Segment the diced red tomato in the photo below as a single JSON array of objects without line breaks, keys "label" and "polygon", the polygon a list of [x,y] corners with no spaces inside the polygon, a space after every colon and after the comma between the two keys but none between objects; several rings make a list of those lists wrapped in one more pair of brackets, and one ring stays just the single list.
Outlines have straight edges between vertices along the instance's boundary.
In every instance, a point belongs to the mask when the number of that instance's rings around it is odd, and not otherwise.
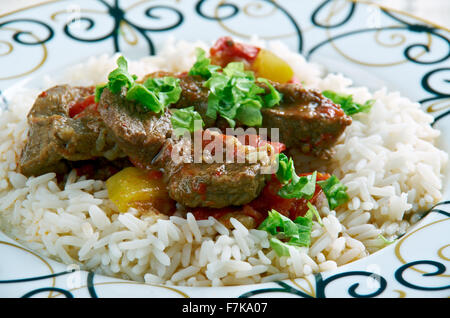
[{"label": "diced red tomato", "polygon": [[254,62],[261,48],[251,45],[235,42],[230,36],[226,36],[218,39],[215,44],[211,47],[210,52],[212,63],[224,67],[230,62],[241,61],[245,62],[250,65]]},{"label": "diced red tomato", "polygon": [[159,180],[163,178],[163,174],[162,171],[155,169],[155,167],[153,166],[144,164],[137,160],[131,157],[128,157],[129,161],[131,162],[133,166],[142,170],[146,170],[148,178],[152,180]]},{"label": "diced red tomato", "polygon": [[78,177],[85,176],[89,179],[94,179],[99,169],[101,169],[103,174],[107,176],[111,176],[115,174],[120,171],[120,169],[112,165],[105,166],[99,167],[99,164],[94,160],[95,158],[94,157],[92,161],[87,161],[78,166],[75,166],[74,168],[76,172]]},{"label": "diced red tomato", "polygon": [[[248,135],[238,136],[237,138],[243,145],[257,147],[261,147],[269,143],[274,149],[275,153],[280,153],[287,149],[284,143],[278,142],[269,141],[262,139],[260,135],[246,134]],[[211,136],[208,131],[204,131],[202,138],[202,145],[203,149],[212,142],[214,142],[216,137]],[[233,137],[228,135],[222,134],[217,137],[222,138],[224,146],[227,138],[231,138]],[[212,149],[212,153],[214,156],[214,149]],[[234,155],[236,155],[236,148]]]},{"label": "diced red tomato", "polygon": [[259,212],[256,210],[251,206],[247,204],[248,205],[244,205],[242,212],[246,215],[251,217],[254,219],[257,226],[261,223],[262,223],[265,218],[267,217],[267,213],[264,214]]},{"label": "diced red tomato", "polygon": [[[293,220],[299,216],[304,216],[308,210],[307,200],[303,198],[299,199],[295,198],[291,199],[286,199],[279,196],[278,193],[282,186],[275,175],[272,175],[270,180],[266,185],[258,198],[248,204],[257,211],[267,217],[267,212],[273,209]],[[309,201],[314,205],[318,197],[322,192],[320,185],[316,185],[315,193]],[[331,175],[327,174],[318,173],[316,180],[319,181],[328,179]],[[302,176],[310,175],[312,173],[299,174]]]},{"label": "diced red tomato", "polygon": [[[241,212],[244,214],[253,218],[257,227],[267,216],[269,211],[273,209],[295,221],[298,216],[304,216],[308,210],[307,201],[315,204],[319,196],[323,191],[319,185],[316,185],[315,193],[310,200],[292,198],[294,199],[286,199],[279,196],[278,193],[282,186],[275,175],[272,175],[270,180],[263,189],[259,197],[242,207],[228,207],[219,209],[209,208],[195,208],[192,212],[196,219],[206,219],[210,216],[219,219],[227,214],[232,213]],[[316,181],[327,180],[331,176],[328,174],[317,173]],[[299,174],[302,176],[310,175],[312,173]]]},{"label": "diced red tomato", "polygon": [[223,216],[229,213],[232,213],[238,211],[239,207],[227,207],[218,209],[212,208],[196,208],[192,210],[192,213],[197,220],[208,219],[209,216],[211,216],[215,218],[215,219],[219,219]]},{"label": "diced red tomato", "polygon": [[71,105],[70,104],[69,111],[69,115],[72,119],[73,118],[81,113],[87,108],[92,105],[96,108],[97,104],[95,101],[95,97],[96,96],[92,95],[86,98]]},{"label": "diced red tomato", "polygon": [[93,164],[91,163],[87,163],[80,167],[75,168],[76,172],[78,177],[83,176],[83,175],[89,178],[91,178],[94,176],[95,172],[95,168]]},{"label": "diced red tomato", "polygon": [[285,216],[289,216],[289,210],[291,209],[292,203],[295,199],[285,199],[281,197],[277,194],[282,185],[278,180],[276,176],[272,175],[270,180],[266,184],[258,198],[257,198],[248,204],[257,211],[266,215],[270,210],[274,209]]},{"label": "diced red tomato", "polygon": [[128,157],[129,161],[137,168],[144,170],[152,171],[153,167],[149,165],[145,164],[134,158],[130,157]]},{"label": "diced red tomato", "polygon": [[134,158],[130,157],[128,158],[133,165],[137,168],[139,168],[145,170],[146,168],[146,166],[145,166],[139,161]]},{"label": "diced red tomato", "polygon": [[148,172],[148,177],[153,180],[157,180],[162,179],[163,175],[163,173],[159,170],[152,170]]},{"label": "diced red tomato", "polygon": [[286,148],[285,144],[278,142],[268,141],[263,139],[258,135],[248,135],[249,141],[248,145],[256,147],[261,147],[267,144],[270,144],[274,149],[275,153],[280,153],[285,150],[286,150]]},{"label": "diced red tomato", "polygon": [[194,188],[192,189],[196,192],[200,194],[205,194],[207,190],[207,185],[204,183],[200,183],[196,184]]}]

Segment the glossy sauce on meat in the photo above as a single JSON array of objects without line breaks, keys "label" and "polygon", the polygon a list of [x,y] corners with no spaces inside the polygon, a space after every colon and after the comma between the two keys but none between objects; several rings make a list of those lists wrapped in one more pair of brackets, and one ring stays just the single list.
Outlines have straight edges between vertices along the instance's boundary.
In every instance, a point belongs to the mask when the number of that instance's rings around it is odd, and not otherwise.
[{"label": "glossy sauce on meat", "polygon": [[139,162],[144,165],[150,164],[155,156],[163,146],[167,138],[171,136],[172,130],[172,126],[170,120],[170,112],[166,111],[161,114],[156,114],[152,112],[144,112],[139,109],[139,105],[131,101],[126,100],[125,97],[119,94],[112,94],[108,89],[104,89],[98,106],[98,110],[105,125],[108,129],[108,131],[114,138],[121,150],[134,161]]},{"label": "glossy sauce on meat", "polygon": [[28,115],[29,128],[27,141],[21,153],[18,166],[19,172],[27,176],[38,176],[48,172],[65,173],[70,169],[67,161],[75,161],[90,160],[97,157],[104,157],[111,161],[124,156],[117,147],[115,142],[108,133],[104,124],[95,108],[85,110],[83,116],[71,118],[70,113],[70,106],[92,96],[94,91],[93,87],[72,87],[68,85],[62,85],[53,87],[39,95]]},{"label": "glossy sauce on meat", "polygon": [[[347,126],[351,124],[352,119],[344,113],[341,107],[330,100],[317,91],[303,88],[300,84],[294,83],[283,84],[272,82],[273,86],[284,96],[280,104],[270,108],[261,108],[263,119],[262,128],[267,128],[270,136],[270,128],[279,128],[279,140],[289,148],[294,147],[300,149],[303,153],[325,158],[330,158],[332,147]],[[164,76],[175,76],[179,78],[182,91],[180,99],[172,108],[183,108],[194,105],[196,111],[201,115],[206,127],[217,127],[223,130],[229,126],[225,120],[219,116],[216,121],[206,115],[208,104],[208,89],[203,86],[204,80],[198,76],[191,76],[185,73],[176,74],[164,72]],[[155,77],[162,76],[161,72],[150,74],[146,77]],[[269,93],[269,89],[264,83],[257,83],[263,88]],[[245,127],[238,122],[237,126]]]}]

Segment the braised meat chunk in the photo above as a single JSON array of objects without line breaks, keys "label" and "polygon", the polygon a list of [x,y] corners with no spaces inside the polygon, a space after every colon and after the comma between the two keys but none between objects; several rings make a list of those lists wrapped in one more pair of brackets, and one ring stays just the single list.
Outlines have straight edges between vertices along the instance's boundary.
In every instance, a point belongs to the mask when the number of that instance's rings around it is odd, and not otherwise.
[{"label": "braised meat chunk", "polygon": [[[228,160],[216,160],[210,163],[211,155],[217,158],[218,153],[213,151],[223,151],[224,157],[226,146],[210,150],[206,147],[198,152],[189,141],[183,138],[179,141],[169,140],[156,159],[154,163],[163,169],[163,175],[171,198],[187,207],[198,207],[219,208],[243,205],[258,197],[265,184],[270,166],[273,162],[275,152],[273,147],[267,144],[259,148],[248,147],[240,143],[237,138],[214,133],[213,138],[207,137],[215,142],[233,143],[234,154],[244,154],[237,160],[238,155]],[[250,151],[260,151],[260,159],[251,161],[247,158],[251,156]],[[191,151],[180,154],[180,149]],[[202,135],[208,135],[208,130]],[[204,142],[203,146],[209,144]],[[265,154],[264,159],[261,153]],[[198,154],[200,159],[196,159]]]},{"label": "braised meat chunk", "polygon": [[[39,95],[28,115],[29,130],[27,141],[22,151],[19,161],[18,168],[21,173],[27,176],[37,176],[48,172],[65,173],[69,168],[67,161],[77,161],[88,160],[98,157],[104,157],[111,160],[124,156],[122,152],[117,148],[115,142],[108,133],[106,128],[97,111],[95,103],[92,98],[94,92],[92,87],[72,87],[68,85],[62,85],[53,87]],[[73,111],[78,108],[78,112]]]},{"label": "braised meat chunk", "polygon": [[[19,161],[18,170],[26,176],[55,172],[62,175],[74,168],[79,175],[97,179],[111,179],[111,175],[119,175],[109,188],[121,199],[121,191],[129,193],[129,199],[142,208],[151,201],[154,207],[156,192],[170,201],[170,207],[177,203],[194,211],[219,210],[227,211],[247,206],[247,214],[264,214],[272,202],[256,205],[267,193],[267,181],[278,173],[279,166],[286,170],[279,185],[290,185],[281,193],[289,199],[293,196],[309,197],[311,186],[306,187],[307,182],[294,174],[288,160],[278,165],[283,150],[297,149],[306,154],[327,159],[331,157],[333,146],[352,120],[339,105],[315,90],[307,89],[294,78],[292,70],[288,64],[266,50],[236,43],[226,37],[210,50],[210,60],[202,50],[197,51],[197,60],[189,71],[180,73],[160,71],[149,74],[141,80],[135,75],[129,73],[126,59],[122,56],[117,59],[117,68],[108,74],[108,82],[95,87],[72,87],[68,85],[56,86],[40,94],[28,115],[29,133]],[[305,212],[306,202],[296,211],[297,215]],[[283,201],[284,213],[293,212],[286,208],[291,203]],[[130,206],[126,204],[120,210],[126,211]],[[233,131],[229,127],[244,128]],[[173,209],[159,208],[167,212]]]},{"label": "braised meat chunk", "polygon": [[329,157],[331,148],[345,129],[352,121],[351,117],[347,116],[339,105],[337,105],[317,91],[304,89],[301,85],[292,83],[281,84],[273,82],[272,84],[279,92],[283,94],[283,101],[278,107],[264,108],[261,111],[263,115],[263,122],[262,126],[268,129],[269,137],[271,132],[271,128],[278,128],[280,141],[285,144],[287,148],[297,148],[306,154],[312,154],[321,157]]},{"label": "braised meat chunk", "polygon": [[121,94],[113,94],[108,89],[104,89],[99,102],[98,109],[105,124],[109,132],[114,138],[121,150],[134,162],[144,167],[150,164],[155,156],[163,146],[167,138],[170,137],[172,130],[170,119],[170,112],[167,110],[161,114],[157,114],[152,112],[143,112],[135,102],[129,101]]},{"label": "braised meat chunk", "polygon": [[264,186],[265,176],[260,172],[261,168],[259,164],[225,164],[214,163],[212,164],[182,163],[173,167],[167,172],[169,196],[176,201],[188,207],[200,207],[221,208],[234,205],[238,206],[248,203],[258,196]]},{"label": "braised meat chunk", "polygon": [[[262,108],[261,112],[263,117],[262,128],[267,128],[270,137],[271,128],[278,128],[279,140],[289,148],[298,148],[304,153],[326,158],[330,158],[330,149],[345,129],[352,121],[351,117],[347,116],[339,105],[334,103],[319,92],[311,89],[306,89],[299,84],[293,83],[281,83],[271,82],[275,89],[284,95],[280,105],[269,108]],[[216,127],[223,130],[228,126],[226,121],[219,116],[215,120],[207,116],[209,90],[203,86],[205,81],[199,76],[192,76],[185,73],[179,74],[173,74],[165,72],[164,76],[171,75],[179,78],[182,91],[179,101],[170,107],[175,108],[183,108],[193,105],[196,111],[201,115],[206,127]],[[269,89],[265,83],[256,83],[268,93]],[[159,73],[148,74],[147,78],[162,75]],[[237,126],[246,127],[241,122],[237,121]]]}]

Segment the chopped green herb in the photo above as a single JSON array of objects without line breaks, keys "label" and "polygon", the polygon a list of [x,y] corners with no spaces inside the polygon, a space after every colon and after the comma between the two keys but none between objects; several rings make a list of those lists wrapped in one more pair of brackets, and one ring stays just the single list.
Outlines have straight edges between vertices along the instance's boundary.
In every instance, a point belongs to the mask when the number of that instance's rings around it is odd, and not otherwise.
[{"label": "chopped green herb", "polygon": [[284,153],[280,153],[278,156],[278,169],[276,173],[276,175],[278,179],[281,183],[286,183],[290,181],[292,177],[295,173],[294,163],[292,158],[288,158]]},{"label": "chopped green herb", "polygon": [[216,120],[218,115],[226,119],[231,128],[236,126],[236,120],[247,126],[260,126],[262,123],[262,115],[260,111],[262,107],[271,107],[279,103],[281,99],[281,95],[266,79],[258,79],[259,82],[263,82],[269,87],[270,93],[265,95],[265,89],[257,85],[255,81],[255,77],[253,72],[245,70],[244,63],[240,62],[232,62],[222,69],[219,66],[211,65],[203,50],[197,49],[197,60],[189,72],[190,75],[199,75],[206,79],[204,86],[208,88],[210,92],[208,98],[208,107],[206,112],[206,116]]},{"label": "chopped green herb", "polygon": [[289,160],[285,154],[282,153],[278,155],[278,160],[279,166],[276,174],[279,181],[284,184],[282,188],[278,191],[278,195],[282,197],[287,199],[298,198],[302,198],[311,199],[315,192],[317,171],[313,172],[311,175],[305,176],[300,177],[296,174],[294,164],[292,158]]},{"label": "chopped green herb", "polygon": [[175,103],[179,100],[182,90],[179,84],[180,80],[178,78],[170,77],[163,77],[159,78],[150,78],[145,81],[144,85],[149,91],[154,92],[156,96],[162,110],[169,105]]},{"label": "chopped green herb", "polygon": [[312,217],[315,216],[318,222],[322,227],[323,225],[322,220],[319,214],[319,213],[314,205],[312,205],[308,200],[307,204],[308,208],[309,208],[305,215],[305,217],[311,219],[312,221]]},{"label": "chopped green herb", "polygon": [[285,216],[281,214],[275,210],[268,211],[268,217],[260,224],[259,229],[264,230],[273,235],[275,235],[281,232],[287,236],[292,236],[297,234],[297,227],[294,222]]},{"label": "chopped green herb", "polygon": [[107,84],[96,86],[95,99],[97,103],[104,89],[107,88],[114,94],[120,93],[123,87],[127,88],[126,97],[127,100],[136,101],[149,111],[152,111],[158,113],[164,110],[169,104],[177,102],[181,93],[181,88],[179,84],[179,79],[171,77],[153,78],[149,78],[144,84],[136,83],[137,76],[129,74],[128,69],[128,64],[126,60],[122,55],[117,60],[118,67],[108,75],[108,82]]},{"label": "chopped green herb", "polygon": [[247,126],[261,126],[263,118],[260,110],[261,108],[260,104],[254,100],[250,99],[242,102],[240,107],[237,110],[236,115],[236,119],[242,123]]},{"label": "chopped green herb", "polygon": [[115,94],[120,92],[123,86],[129,88],[134,85],[135,79],[132,75],[128,73],[128,64],[126,59],[121,55],[117,60],[118,68],[109,73],[108,78],[108,88],[111,92]]},{"label": "chopped green herb", "polygon": [[206,115],[212,118],[216,118],[218,114],[227,120],[231,128],[235,126],[236,119],[249,126],[260,126],[262,123],[262,116],[259,109],[262,108],[262,99],[257,94],[265,91],[256,85],[253,79],[247,75],[249,74],[244,72],[243,63],[235,63],[230,63],[223,69],[223,73],[213,73],[211,77],[203,84],[210,89],[208,101],[208,109]]},{"label": "chopped green herb", "polygon": [[189,75],[198,75],[206,79],[209,79],[214,72],[219,69],[220,69],[220,67],[215,65],[210,65],[211,61],[210,59],[206,57],[206,54],[204,50],[200,48],[197,48],[196,51],[197,59],[195,63],[189,72]]},{"label": "chopped green herb", "polygon": [[171,118],[171,122],[174,129],[174,135],[178,136],[183,134],[185,130],[190,131],[188,132],[193,132],[200,129],[205,125],[199,113],[195,111],[193,106],[185,108],[174,111]]},{"label": "chopped green herb", "polygon": [[294,221],[294,222],[297,226],[298,230],[298,237],[291,237],[288,243],[288,244],[292,245],[309,247],[310,243],[311,232],[313,223],[311,218],[305,215],[305,217],[298,216]]},{"label": "chopped green herb", "polygon": [[310,243],[310,238],[312,226],[312,220],[307,217],[298,217],[293,221],[274,210],[270,210],[268,216],[260,225],[257,229],[267,231],[272,236],[269,240],[272,249],[274,249],[278,256],[289,256],[289,249],[288,245],[297,246],[309,247]]},{"label": "chopped green herb", "polygon": [[267,85],[270,91],[270,93],[264,96],[264,99],[266,107],[272,107],[279,104],[282,98],[282,94],[276,90],[273,86],[267,79],[263,78],[258,78],[258,81]]},{"label": "chopped green herb", "polygon": [[310,175],[299,177],[295,174],[291,180],[291,182],[285,185],[279,190],[278,195],[286,199],[299,198],[311,199],[315,193],[317,170]]},{"label": "chopped green herb", "polygon": [[382,241],[382,242],[384,246],[390,245],[391,244],[395,242],[395,238],[394,240],[389,240],[386,238],[381,234],[377,237]]},{"label": "chopped green herb", "polygon": [[361,112],[365,112],[365,113],[369,112],[375,101],[373,100],[369,100],[362,104],[355,103],[353,100],[353,96],[344,94],[337,93],[329,90],[321,92],[324,96],[332,100],[335,104],[340,104],[345,113],[350,116]]},{"label": "chopped green herb", "polygon": [[223,74],[224,74],[229,77],[243,78],[247,78],[250,80],[254,80],[254,77],[253,72],[249,71],[245,71],[245,67],[243,63],[241,62],[231,62],[227,64],[227,65],[223,70]]},{"label": "chopped green herb", "polygon": [[269,241],[270,247],[275,251],[278,256],[289,256],[290,254],[288,244],[284,243],[278,239],[274,237],[273,237],[269,239]]},{"label": "chopped green herb", "polygon": [[320,181],[317,182],[323,190],[327,198],[330,208],[330,209],[334,209],[339,206],[345,203],[350,199],[346,191],[347,187],[341,183],[339,179],[333,175],[326,180]]},{"label": "chopped green herb", "polygon": [[126,99],[132,101],[138,101],[147,108],[147,109],[157,113],[163,110],[163,105],[159,101],[155,93],[151,91],[141,84],[136,83],[127,90]]},{"label": "chopped green herb", "polygon": [[105,87],[107,87],[107,84],[99,84],[101,85],[97,85],[95,89],[95,101],[97,104],[100,100],[101,95]]}]

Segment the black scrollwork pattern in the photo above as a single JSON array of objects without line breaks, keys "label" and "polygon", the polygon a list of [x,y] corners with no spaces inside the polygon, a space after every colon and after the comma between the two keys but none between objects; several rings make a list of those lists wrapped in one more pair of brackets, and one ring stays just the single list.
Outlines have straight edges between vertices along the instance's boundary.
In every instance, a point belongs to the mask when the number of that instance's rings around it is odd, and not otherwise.
[{"label": "black scrollwork pattern", "polygon": [[267,0],[264,1],[269,2],[276,6],[278,10],[279,10],[284,13],[285,17],[286,16],[293,26],[295,30],[298,40],[298,51],[299,53],[303,53],[303,37],[302,32],[299,25],[296,20],[290,13],[288,13],[290,12],[280,5],[278,3]]},{"label": "black scrollwork pattern", "polygon": [[[298,43],[297,50],[308,58],[333,41],[364,33],[398,30],[426,35],[439,41],[444,49],[438,52],[432,52],[433,48],[426,43],[415,43],[400,47],[402,55],[411,65],[415,65],[421,77],[420,86],[430,95],[418,101],[423,104],[450,98],[450,79],[442,79],[439,83],[444,85],[436,86],[435,78],[450,71],[450,67],[443,65],[450,57],[450,40],[446,34],[435,27],[409,21],[401,18],[387,10],[381,9],[382,13],[397,23],[392,26],[348,29],[327,39],[313,39],[310,44],[305,42],[303,32],[295,12],[291,12],[276,1],[266,0],[258,0],[278,9],[294,28],[294,35]],[[157,53],[151,35],[172,30],[181,26],[185,20],[184,13],[173,5],[163,4],[138,4],[144,19],[138,21],[127,16],[127,10],[122,7],[119,0],[108,1],[104,0],[95,0],[105,8],[104,14],[113,22],[109,28],[99,22],[95,16],[81,10],[83,17],[63,23],[62,32],[70,39],[80,42],[94,42],[111,41],[115,53],[121,51],[121,26],[125,24],[140,35],[146,42],[150,56]],[[10,38],[16,43],[28,47],[46,44],[54,38],[56,29],[47,23],[33,18],[18,18],[0,22],[0,28],[10,28],[13,32]],[[353,282],[345,291],[350,297],[361,298],[381,296],[388,286],[388,281],[381,275],[365,271],[348,271],[326,277],[320,273],[314,276],[315,283],[314,296],[318,298],[325,298],[331,288],[331,283],[344,278],[371,278],[378,283],[374,291],[362,294],[359,282]],[[228,21],[243,12],[237,1],[197,0],[192,7],[200,19],[207,22]],[[345,10],[339,19],[325,23],[319,19],[334,0],[326,0],[321,2],[313,9],[308,17],[314,27],[327,31],[338,31],[352,22],[361,3],[349,2],[345,5]],[[406,272],[416,265],[429,265],[436,269],[432,272],[421,274],[422,278],[440,275],[447,270],[443,263],[430,260],[418,260],[402,265],[394,271],[395,281],[389,281],[389,284],[397,282],[402,286],[415,290],[426,291],[437,291],[450,289],[450,285],[429,287],[408,281]],[[244,293],[239,296],[243,298],[272,293],[290,294],[300,297],[309,298],[314,297],[286,282],[274,282],[272,287],[265,287]],[[0,284],[24,283],[43,280],[69,274],[71,270],[53,274],[19,279],[0,280]],[[45,292],[57,292],[66,297],[74,297],[73,292],[57,287],[44,287],[26,293],[21,297],[30,297]],[[94,298],[98,297],[94,282],[94,273],[88,273],[86,287],[90,296]],[[435,208],[439,205],[448,204],[449,200],[434,206],[433,211],[449,218],[450,214],[446,211]],[[25,26],[29,24],[40,30],[41,37],[31,36],[32,32]],[[450,114],[450,109],[435,116],[435,123]],[[6,99],[0,90],[0,108],[7,107]],[[90,36],[97,28],[105,33],[94,37]],[[77,30],[73,25],[76,21],[82,27]],[[158,24],[158,26],[147,26],[142,23]],[[24,30],[13,28],[19,24]],[[418,50],[425,53],[419,55],[415,54]]]},{"label": "black scrollwork pattern", "polygon": [[[413,23],[408,21],[385,9],[380,9],[380,12],[394,21],[397,25],[378,27],[358,28],[335,34],[324,40],[313,45],[306,53],[306,57],[309,58],[323,47],[337,40],[354,36],[358,34],[371,32],[373,33],[391,30],[406,31],[412,34],[425,34],[427,39],[438,40],[440,45],[431,46],[430,43],[414,43],[404,46],[402,53],[407,62],[420,65],[427,66],[437,65],[437,68],[429,70],[422,75],[421,84],[424,90],[433,95],[418,101],[422,104],[432,101],[442,100],[450,98],[450,90],[445,91],[432,87],[430,79],[435,74],[450,70],[448,67],[442,67],[442,63],[448,61],[450,57],[450,39],[437,28],[423,23]],[[321,3],[313,12],[311,16],[311,20],[314,26],[329,30],[340,30],[340,27],[347,25],[356,11],[357,3],[347,3],[348,7],[346,13],[336,22],[323,23],[319,21],[319,15],[335,1],[327,0]],[[442,112],[435,116],[435,120],[433,124],[450,114],[450,110]],[[450,84],[450,80],[446,80],[440,83],[448,87]],[[433,47],[441,47],[439,51],[433,52]],[[400,45],[395,45],[392,47],[400,47]],[[418,52],[424,52],[420,54],[414,54]],[[421,68],[416,70],[423,72]],[[431,56],[433,54],[438,56]]]},{"label": "black scrollwork pattern", "polygon": [[66,271],[52,274],[48,275],[31,277],[27,278],[14,279],[6,280],[0,280],[0,284],[4,284],[19,283],[34,281],[47,279],[49,278],[53,278],[64,275],[69,274],[74,272],[74,270],[68,270],[70,271]]},{"label": "black scrollwork pattern", "polygon": [[419,64],[436,64],[442,62],[446,60],[450,57],[450,40],[438,33],[432,28],[425,26],[419,26],[408,26],[409,30],[418,30],[415,32],[426,32],[440,39],[445,42],[448,46],[448,50],[446,54],[442,57],[434,60],[427,61],[418,59],[418,58],[413,56],[411,52],[415,49],[420,48],[424,50],[428,53],[430,52],[430,48],[425,44],[413,44],[406,47],[404,51],[404,56],[410,61]]},{"label": "black scrollwork pattern", "polygon": [[120,27],[124,22],[135,30],[144,38],[148,45],[150,55],[154,55],[156,53],[154,44],[149,35],[152,32],[159,32],[168,31],[176,28],[183,23],[184,17],[182,13],[176,8],[166,5],[154,5],[145,9],[144,14],[150,21],[160,21],[161,17],[157,13],[160,11],[167,11],[173,13],[175,16],[175,20],[169,24],[161,27],[146,27],[126,17],[126,12],[120,7],[119,0],[115,0],[113,6],[103,0],[97,0],[100,2],[106,7],[108,14],[113,18],[113,25],[111,30],[104,35],[96,38],[87,38],[74,34],[71,27],[75,23],[85,23],[86,25],[84,29],[86,32],[93,29],[96,24],[94,18],[82,16],[76,20],[72,20],[65,24],[63,29],[65,34],[72,39],[83,42],[97,42],[109,39],[112,39],[114,51],[117,52],[121,51],[119,41],[120,31]]},{"label": "black scrollwork pattern", "polygon": [[434,212],[439,213],[449,218],[450,218],[450,213],[439,208],[437,207],[443,206],[450,205],[450,201],[446,200],[448,201],[443,201],[438,203],[431,208],[429,212]]},{"label": "black scrollwork pattern", "polygon": [[[25,278],[12,279],[4,280],[0,280],[0,285],[2,284],[25,283],[35,281],[43,280],[51,278],[55,278],[59,276],[70,274],[74,272],[74,270],[65,271],[42,276],[36,276]],[[29,298],[37,294],[44,292],[56,292],[60,293],[68,298],[74,298],[73,294],[69,291],[62,288],[56,287],[42,287],[44,288],[39,288],[32,290],[21,296],[21,298]]]},{"label": "black scrollwork pattern", "polygon": [[6,98],[1,90],[0,91],[0,111],[3,110],[7,110],[8,108],[8,103]]},{"label": "black scrollwork pattern", "polygon": [[67,298],[74,298],[74,296],[71,292],[61,288],[53,287],[43,287],[45,288],[41,288],[33,290],[25,294],[20,298],[30,298],[35,295],[44,292],[56,292],[60,293],[66,297]]},{"label": "black scrollwork pattern", "polygon": [[218,4],[217,9],[220,11],[228,11],[223,15],[218,16],[214,15],[211,15],[205,12],[205,4],[209,1],[207,0],[199,0],[195,6],[195,9],[198,15],[206,19],[213,20],[226,20],[231,18],[235,16],[239,13],[239,8],[235,4],[229,3],[222,3]]},{"label": "black scrollwork pattern", "polygon": [[381,10],[384,14],[397,21],[404,25],[409,31],[417,33],[422,33],[429,34],[439,39],[444,42],[448,46],[447,51],[443,50],[444,54],[441,58],[436,59],[432,60],[421,60],[414,56],[411,52],[415,49],[419,48],[424,50],[428,53],[430,53],[430,49],[427,44],[420,43],[416,43],[408,46],[404,49],[404,56],[410,61],[414,63],[421,64],[436,64],[444,61],[450,57],[450,40],[443,35],[437,32],[436,28],[423,24],[413,24],[406,21],[398,17],[386,10]]},{"label": "black scrollwork pattern", "polygon": [[357,3],[353,2],[349,2],[348,4],[349,8],[347,13],[345,17],[340,21],[336,22],[332,24],[324,24],[319,21],[318,17],[320,13],[326,6],[331,5],[329,4],[333,2],[333,0],[326,0],[316,8],[313,12],[311,16],[311,22],[312,22],[314,26],[326,29],[339,27],[345,24],[350,20],[354,13],[357,5]]},{"label": "black scrollwork pattern", "polygon": [[[195,7],[196,12],[202,17],[206,19],[211,20],[222,21],[230,19],[238,15],[242,10],[236,5],[232,3],[224,2],[218,3],[216,7],[217,13],[216,15],[209,14],[205,12],[205,5],[209,0],[199,0]],[[259,0],[273,6],[286,17],[294,29],[296,36],[298,40],[298,52],[303,53],[303,37],[301,29],[299,24],[294,16],[286,9],[277,2],[269,0]],[[224,14],[220,14],[220,12],[224,12]]]},{"label": "black scrollwork pattern", "polygon": [[[307,54],[309,58],[316,50],[325,45],[339,39],[366,32],[377,32],[381,30],[405,30],[417,33],[423,33],[428,34],[437,38],[444,42],[448,47],[448,51],[440,58],[433,60],[420,60],[411,53],[416,49],[420,48],[424,50],[428,53],[430,53],[430,49],[427,44],[418,43],[412,44],[404,48],[403,55],[411,62],[419,64],[438,64],[450,58],[450,40],[443,35],[439,33],[433,28],[425,25],[417,24],[410,24],[401,20],[406,25],[390,26],[380,28],[376,27],[366,28],[361,28],[335,35],[317,44],[310,49]],[[316,16],[328,1],[317,8],[312,17],[312,21],[314,25],[323,28],[331,29],[332,28],[337,28],[349,21],[354,10],[350,10],[345,19],[337,23],[325,25],[318,22]]]},{"label": "black scrollwork pattern", "polygon": [[[421,100],[418,102],[423,103],[450,98],[450,89],[448,92],[444,92],[432,87],[430,79],[438,73],[445,72],[450,72],[450,67],[440,68],[434,69],[428,72],[422,77],[421,84],[424,90],[431,94],[432,96]],[[440,120],[450,114],[450,109],[440,114],[435,117],[434,120],[433,125]],[[450,80],[444,78],[443,82],[450,88]]]},{"label": "black scrollwork pattern", "polygon": [[[377,282],[379,286],[376,290],[368,294],[361,294],[357,292],[358,287],[360,286],[359,283],[355,283],[348,288],[348,295],[355,298],[369,298],[379,296],[387,288],[387,282],[385,278],[375,273],[364,271],[350,271],[337,274],[324,279],[320,273],[315,275],[315,298],[326,298],[326,289],[327,285],[334,281],[345,277],[358,276],[369,277]],[[238,296],[241,298],[247,298],[262,294],[273,293],[287,293],[295,295],[299,297],[307,298],[311,298],[312,296],[296,288],[291,286],[284,282],[278,281],[274,283],[281,287],[265,288],[251,291]]]},{"label": "black scrollwork pattern", "polygon": [[94,278],[95,274],[93,272],[89,272],[87,278],[87,287],[89,294],[91,297],[92,298],[98,298],[98,297],[97,293],[95,289]]},{"label": "black scrollwork pattern", "polygon": [[[336,40],[358,34],[370,32],[374,32],[378,30],[377,28],[362,28],[360,29],[354,30],[347,32],[342,33],[326,39],[318,43],[311,48],[309,50],[306,54],[306,58],[310,59],[312,55],[322,47]],[[393,26],[391,27],[384,27],[383,30],[400,30],[405,29],[405,27],[399,26]]]},{"label": "black scrollwork pattern", "polygon": [[25,45],[39,45],[47,42],[51,40],[54,36],[54,30],[47,24],[41,21],[33,19],[27,19],[23,18],[21,19],[15,19],[6,21],[0,24],[0,29],[6,26],[12,25],[16,23],[30,23],[42,27],[46,30],[47,34],[44,38],[41,39],[33,38],[33,40],[25,40],[22,38],[26,35],[30,35],[32,32],[24,30],[19,30],[14,33],[12,37],[14,41],[20,44]]},{"label": "black scrollwork pattern", "polygon": [[[438,32],[436,28],[424,24],[410,23],[387,10],[381,10],[385,15],[405,25],[408,30],[413,32],[429,34],[429,35],[442,41],[446,49],[442,49],[443,54],[442,57],[428,60],[422,60],[413,56],[412,51],[419,48],[424,50],[427,53],[431,53],[428,45],[421,43],[411,44],[404,49],[404,56],[411,62],[422,65],[429,65],[438,64],[447,61],[450,57],[450,39]],[[450,98],[450,89],[445,92],[439,91],[431,86],[430,78],[437,73],[450,70],[448,67],[440,67],[429,71],[423,75],[421,82],[422,88],[426,91],[433,95],[432,96],[418,101],[423,104],[428,102]],[[441,113],[435,117],[433,124],[450,114],[450,109]],[[450,85],[450,81],[445,79],[444,83],[449,87]]]},{"label": "black scrollwork pattern", "polygon": [[311,298],[311,296],[291,286],[286,283],[281,281],[278,281],[274,283],[281,287],[265,288],[255,290],[245,293],[239,296],[239,298],[247,298],[262,294],[271,293],[286,293],[295,295],[299,297],[307,298]]},{"label": "black scrollwork pattern", "polygon": [[357,293],[357,288],[359,287],[359,283],[356,283],[350,286],[348,290],[348,294],[352,297],[357,298],[369,298],[378,296],[386,289],[387,283],[386,279],[379,275],[378,274],[365,271],[353,271],[349,272],[346,272],[334,275],[323,280],[320,274],[316,275],[317,295],[318,298],[326,298],[325,290],[327,285],[333,281],[344,277],[355,276],[362,276],[369,277],[374,280],[378,282],[379,286],[376,290],[371,293],[367,294],[361,294]]},{"label": "black scrollwork pattern", "polygon": [[409,282],[403,277],[403,273],[407,270],[414,266],[419,265],[430,265],[436,268],[435,272],[425,273],[422,275],[424,278],[432,276],[436,276],[445,273],[446,269],[445,265],[441,263],[435,261],[427,260],[420,260],[405,264],[397,269],[395,273],[395,279],[401,284],[406,287],[413,289],[425,291],[434,291],[450,289],[450,285],[441,286],[433,287],[420,286]]}]

